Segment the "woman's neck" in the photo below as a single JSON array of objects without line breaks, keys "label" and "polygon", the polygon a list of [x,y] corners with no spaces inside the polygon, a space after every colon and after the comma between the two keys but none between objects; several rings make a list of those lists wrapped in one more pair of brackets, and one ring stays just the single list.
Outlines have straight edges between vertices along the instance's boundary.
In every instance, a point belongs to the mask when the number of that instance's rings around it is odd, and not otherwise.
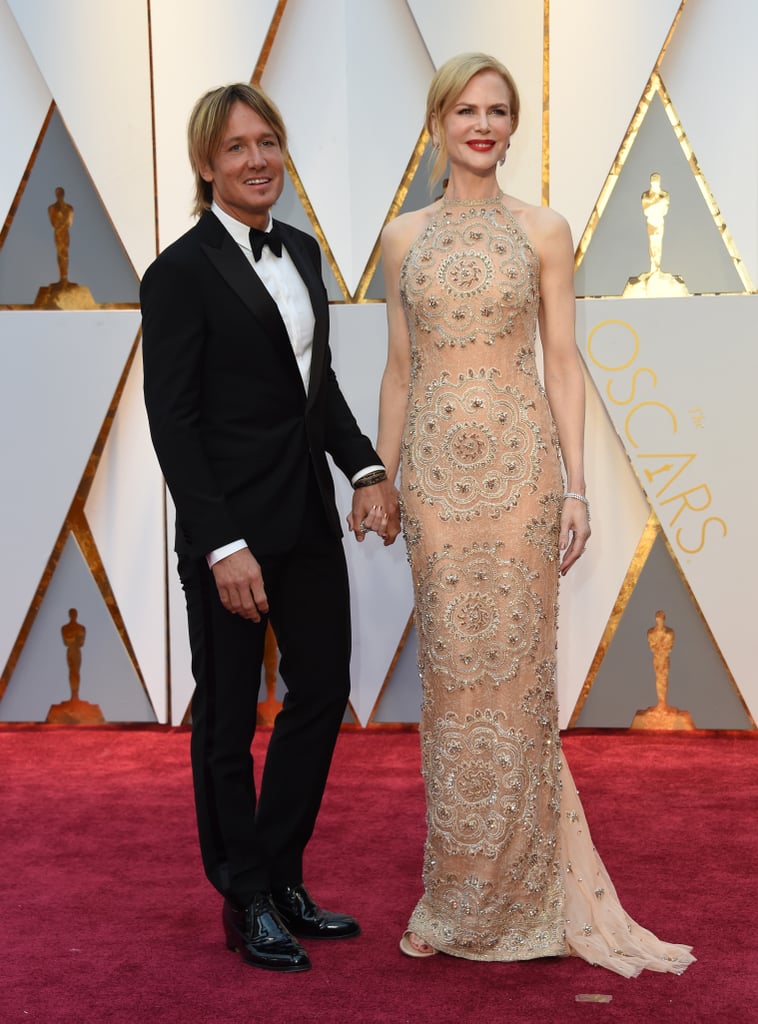
[{"label": "woman's neck", "polygon": [[458,200],[479,200],[498,197],[501,192],[494,170],[491,175],[484,177],[451,173],[444,193],[445,199]]}]

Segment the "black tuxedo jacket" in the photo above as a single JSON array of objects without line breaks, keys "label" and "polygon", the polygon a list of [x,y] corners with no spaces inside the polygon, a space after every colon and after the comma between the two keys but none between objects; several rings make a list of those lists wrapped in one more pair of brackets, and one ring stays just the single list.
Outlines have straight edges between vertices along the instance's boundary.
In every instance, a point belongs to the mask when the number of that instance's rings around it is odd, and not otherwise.
[{"label": "black tuxedo jacket", "polygon": [[215,215],[207,211],[193,228],[165,250],[145,272],[140,291],[143,319],[144,392],[154,447],[177,510],[176,551],[198,558],[233,540],[244,538],[254,556],[284,552],[296,541],[302,523],[311,466],[335,537],[342,534],[326,452],[348,477],[380,460],[368,439],[361,432],[341,392],[331,365],[328,300],[321,276],[319,246],[311,236],[278,221],[283,241],[309,292],[315,317],[309,390],[306,394],[291,345],[277,306],[240,249]]}]

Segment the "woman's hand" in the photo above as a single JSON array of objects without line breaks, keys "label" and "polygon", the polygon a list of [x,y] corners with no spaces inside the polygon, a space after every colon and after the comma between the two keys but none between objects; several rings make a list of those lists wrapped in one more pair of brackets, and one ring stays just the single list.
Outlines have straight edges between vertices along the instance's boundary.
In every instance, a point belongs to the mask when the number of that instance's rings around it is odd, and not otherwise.
[{"label": "woman's hand", "polygon": [[564,499],[560,525],[559,548],[561,555],[561,564],[560,573],[564,577],[572,565],[585,553],[588,540],[591,534],[589,519],[589,506],[577,497],[566,496]]}]

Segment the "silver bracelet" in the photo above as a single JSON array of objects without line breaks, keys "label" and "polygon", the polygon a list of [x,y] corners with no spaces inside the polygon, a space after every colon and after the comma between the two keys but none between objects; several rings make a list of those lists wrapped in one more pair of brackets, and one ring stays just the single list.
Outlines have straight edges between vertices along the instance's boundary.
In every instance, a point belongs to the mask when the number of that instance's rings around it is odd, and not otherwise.
[{"label": "silver bracelet", "polygon": [[579,493],[575,492],[566,492],[564,495],[564,500],[567,498],[572,498],[579,501],[585,505],[587,511],[588,523],[590,519],[590,504],[588,499],[583,495]]},{"label": "silver bracelet", "polygon": [[573,492],[567,492],[564,494],[564,498],[572,498],[578,500],[584,504],[589,509],[589,502],[587,498],[583,495],[579,493]]}]

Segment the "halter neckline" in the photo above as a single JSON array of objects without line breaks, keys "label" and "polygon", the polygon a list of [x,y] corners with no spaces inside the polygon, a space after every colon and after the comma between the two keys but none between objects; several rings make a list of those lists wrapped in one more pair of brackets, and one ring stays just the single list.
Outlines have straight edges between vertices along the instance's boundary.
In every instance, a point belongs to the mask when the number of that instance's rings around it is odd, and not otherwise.
[{"label": "halter neckline", "polygon": [[502,201],[504,194],[501,189],[493,196],[478,198],[449,198],[443,194],[442,201],[442,206],[482,206]]}]

